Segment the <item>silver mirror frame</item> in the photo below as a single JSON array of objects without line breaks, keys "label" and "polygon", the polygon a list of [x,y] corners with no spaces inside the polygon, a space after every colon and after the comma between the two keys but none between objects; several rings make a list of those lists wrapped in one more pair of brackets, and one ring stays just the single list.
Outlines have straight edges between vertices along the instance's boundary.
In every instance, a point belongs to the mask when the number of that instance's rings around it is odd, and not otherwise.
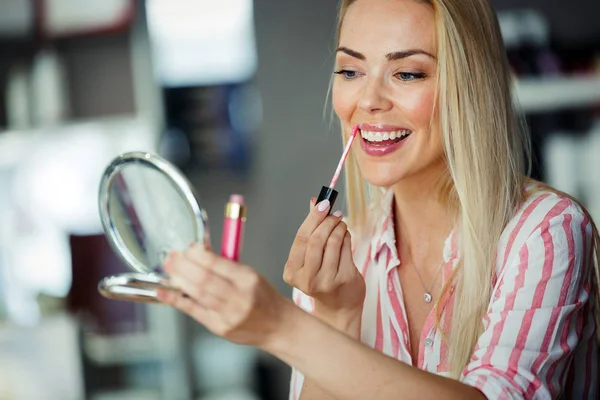
[{"label": "silver mirror frame", "polygon": [[[127,266],[138,273],[146,275],[160,275],[155,272],[149,271],[148,267],[135,258],[127,248],[110,218],[109,199],[109,189],[115,176],[124,168],[132,163],[144,164],[164,174],[174,182],[174,186],[186,201],[194,217],[194,234],[196,244],[201,240],[206,247],[210,247],[210,236],[206,211],[199,205],[198,198],[195,194],[190,183],[182,173],[166,160],[156,155],[144,152],[130,152],[119,155],[108,165],[102,177],[99,190],[99,211],[105,234],[113,250]],[[204,233],[203,239],[199,238],[199,231]]]},{"label": "silver mirror frame", "polygon": [[115,300],[122,300],[154,303],[158,302],[156,289],[161,289],[178,291],[177,289],[171,286],[167,278],[155,274],[127,273],[108,277],[101,280],[98,285],[98,290],[104,297]]}]

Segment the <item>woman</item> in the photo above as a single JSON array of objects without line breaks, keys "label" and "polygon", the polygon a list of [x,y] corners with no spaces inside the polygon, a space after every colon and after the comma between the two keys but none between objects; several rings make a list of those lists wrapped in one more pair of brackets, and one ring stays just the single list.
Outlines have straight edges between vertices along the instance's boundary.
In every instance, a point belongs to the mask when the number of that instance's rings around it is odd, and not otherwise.
[{"label": "woman", "polygon": [[354,143],[346,172],[350,235],[340,213],[328,216],[329,203],[314,204],[299,230],[284,271],[284,280],[294,286],[294,299],[308,314],[282,297],[252,268],[224,260],[198,246],[170,256],[165,268],[186,295],[160,293],[162,300],[195,318],[213,332],[235,342],[258,346],[293,366],[291,399],[422,399],[571,398],[593,398],[597,395],[598,255],[600,239],[588,213],[571,198],[526,178],[524,157],[527,141],[521,132],[511,101],[511,81],[497,21],[488,0],[345,0],[341,6],[332,103],[341,122],[344,140],[355,124],[361,127],[361,138]]}]

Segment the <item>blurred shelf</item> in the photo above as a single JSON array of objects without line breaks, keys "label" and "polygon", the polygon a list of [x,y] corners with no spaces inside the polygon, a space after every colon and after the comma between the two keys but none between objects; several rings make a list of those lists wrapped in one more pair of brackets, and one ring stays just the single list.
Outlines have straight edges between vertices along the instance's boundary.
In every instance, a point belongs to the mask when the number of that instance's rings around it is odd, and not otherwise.
[{"label": "blurred shelf", "polygon": [[522,111],[527,113],[546,112],[550,112],[565,109],[592,106],[595,104],[600,104],[600,75],[592,75],[577,77],[533,78],[517,79],[515,86],[515,94],[517,103]]},{"label": "blurred shelf", "polygon": [[92,361],[100,365],[123,365],[134,364],[142,362],[155,362],[160,361],[160,356],[157,351],[155,343],[150,335],[145,333],[132,333],[111,337],[107,337],[90,334],[84,336],[83,346],[86,354]]},{"label": "blurred shelf", "polygon": [[72,121],[57,125],[37,128],[14,130],[0,130],[0,167],[12,166],[18,164],[26,155],[31,153],[38,146],[42,146],[49,141],[54,142],[59,141],[63,143],[81,143],[80,139],[89,138],[99,139],[93,142],[101,147],[96,151],[107,151],[107,162],[116,154],[127,151],[156,151],[158,140],[150,121],[141,116],[135,115],[123,115],[111,117],[77,121]]}]

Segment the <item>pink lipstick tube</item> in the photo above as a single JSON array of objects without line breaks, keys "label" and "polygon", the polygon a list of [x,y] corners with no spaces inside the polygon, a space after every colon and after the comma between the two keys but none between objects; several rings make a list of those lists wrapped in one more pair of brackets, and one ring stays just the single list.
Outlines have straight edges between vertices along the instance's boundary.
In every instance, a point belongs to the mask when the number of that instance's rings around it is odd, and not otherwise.
[{"label": "pink lipstick tube", "polygon": [[234,261],[238,261],[240,256],[243,241],[244,227],[246,219],[246,208],[243,196],[238,194],[232,194],[225,208],[223,232],[221,244],[221,256]]}]

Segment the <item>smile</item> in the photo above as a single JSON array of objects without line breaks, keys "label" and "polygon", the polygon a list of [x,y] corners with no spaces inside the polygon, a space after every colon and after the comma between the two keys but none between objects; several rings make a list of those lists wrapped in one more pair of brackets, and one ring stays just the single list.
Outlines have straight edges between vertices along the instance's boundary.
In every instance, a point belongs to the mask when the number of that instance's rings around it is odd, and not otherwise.
[{"label": "smile", "polygon": [[394,152],[404,145],[407,140],[411,135],[412,131],[408,129],[396,128],[391,129],[387,127],[378,127],[366,126],[360,130],[361,139],[361,147],[366,154],[373,156],[383,156]]},{"label": "smile", "polygon": [[405,128],[405,130],[401,130],[388,132],[383,132],[375,131],[377,132],[369,131],[361,131],[361,135],[363,139],[373,144],[387,144],[383,142],[392,141],[390,142],[400,141],[410,135],[413,132]]}]

